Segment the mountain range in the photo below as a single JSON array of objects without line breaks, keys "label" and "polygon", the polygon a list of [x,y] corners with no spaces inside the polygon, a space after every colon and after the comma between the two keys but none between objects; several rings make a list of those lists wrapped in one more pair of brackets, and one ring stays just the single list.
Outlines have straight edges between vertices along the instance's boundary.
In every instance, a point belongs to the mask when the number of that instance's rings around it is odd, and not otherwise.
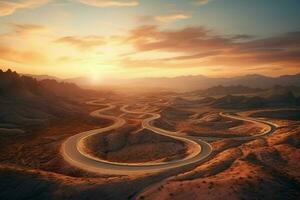
[{"label": "mountain range", "polygon": [[171,78],[150,78],[134,79],[123,83],[123,84],[134,85],[141,87],[143,86],[150,87],[150,86],[155,87],[163,87],[171,89],[178,91],[190,91],[194,90],[205,89],[213,87],[220,85],[224,86],[237,85],[254,88],[268,88],[272,87],[276,85],[287,86],[300,86],[300,74],[292,75],[288,75],[277,77],[270,77],[261,75],[253,74],[255,75],[250,75],[234,77],[230,78],[212,78],[200,75],[196,76],[183,76]]},{"label": "mountain range", "polygon": [[[255,88],[262,88],[260,89],[270,88],[276,85],[287,86],[300,86],[300,73],[293,75],[285,75],[277,77],[271,77],[262,75],[254,74],[242,76],[233,77],[229,78],[214,78],[201,75],[189,76],[181,76],[169,78],[167,77],[140,78],[130,79],[105,79],[101,81],[96,85],[91,83],[88,78],[83,77],[79,77],[70,79],[62,79],[51,77],[53,79],[60,81],[75,83],[81,86],[89,88],[95,88],[95,86],[112,86],[119,87],[160,88],[169,89],[180,92],[185,91],[202,90],[213,87],[220,86],[218,85],[225,86],[237,85],[241,86]],[[35,74],[34,78],[41,79],[49,79],[49,76],[36,76]]]}]

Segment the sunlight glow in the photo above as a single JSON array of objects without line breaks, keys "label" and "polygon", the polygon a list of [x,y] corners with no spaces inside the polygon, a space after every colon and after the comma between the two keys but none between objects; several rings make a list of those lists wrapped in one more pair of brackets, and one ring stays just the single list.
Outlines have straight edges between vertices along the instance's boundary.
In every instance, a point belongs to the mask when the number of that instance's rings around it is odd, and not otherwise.
[{"label": "sunlight glow", "polygon": [[101,82],[102,78],[103,75],[98,71],[94,70],[91,70],[91,71],[88,75],[89,80],[91,84],[96,85],[97,85]]}]

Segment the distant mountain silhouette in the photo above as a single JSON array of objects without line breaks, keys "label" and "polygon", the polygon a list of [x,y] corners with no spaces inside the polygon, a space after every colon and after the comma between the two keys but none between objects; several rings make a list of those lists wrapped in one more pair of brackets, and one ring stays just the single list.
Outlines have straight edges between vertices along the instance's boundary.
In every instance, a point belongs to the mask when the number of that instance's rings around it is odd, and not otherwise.
[{"label": "distant mountain silhouette", "polygon": [[[236,86],[236,88],[232,88],[241,91],[246,88],[241,87],[260,88],[268,88],[272,87],[276,85],[289,86],[296,86],[300,85],[300,74],[292,75],[288,75],[277,77],[269,77],[261,75],[254,74],[252,75],[241,76],[229,78],[212,78],[201,75],[191,76],[182,76],[171,78],[164,77],[150,78],[123,79],[111,79],[103,80],[98,84],[102,85],[134,87],[143,87],[147,88],[151,87],[156,88],[164,88],[171,89],[177,91],[183,91],[204,90],[212,87],[223,86]],[[80,85],[84,85],[86,86],[91,83],[84,77],[80,77],[66,80],[68,82],[76,83]]]},{"label": "distant mountain silhouette", "polygon": [[[189,76],[181,76],[169,78],[167,77],[140,78],[130,79],[104,78],[97,83],[93,83],[89,78],[85,77],[78,77],[66,79],[61,79],[53,76],[43,75],[26,75],[41,80],[48,79],[52,79],[56,80],[60,82],[65,82],[74,83],[85,88],[93,88],[93,89],[97,86],[111,86],[124,87],[147,88],[156,88],[169,89],[182,92],[186,91],[205,90],[209,88],[216,87],[212,89],[221,90],[226,89],[221,87],[229,86],[233,87],[226,90],[231,90],[230,94],[236,94],[249,93],[250,90],[259,88],[262,89],[270,88],[277,85],[286,86],[296,86],[300,85],[300,73],[293,75],[285,75],[277,77],[270,77],[256,74],[252,74],[243,76],[239,76],[230,78],[213,78],[201,75]],[[219,91],[218,93],[226,94],[226,92]],[[258,90],[253,90],[254,93]],[[206,91],[209,93],[211,91]]]}]

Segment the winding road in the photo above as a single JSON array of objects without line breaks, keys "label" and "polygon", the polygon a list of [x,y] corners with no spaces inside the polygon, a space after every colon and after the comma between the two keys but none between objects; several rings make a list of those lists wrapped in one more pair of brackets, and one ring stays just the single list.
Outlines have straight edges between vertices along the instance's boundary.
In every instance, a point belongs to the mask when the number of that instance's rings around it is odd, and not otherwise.
[{"label": "winding road", "polygon": [[[124,163],[112,162],[95,157],[85,152],[83,142],[85,138],[98,134],[117,129],[123,126],[126,122],[123,118],[102,114],[104,112],[115,108],[115,105],[101,103],[100,100],[86,102],[91,105],[101,106],[105,106],[104,108],[96,110],[89,114],[93,117],[107,119],[113,121],[113,123],[106,127],[83,132],[70,137],[61,145],[61,153],[66,161],[67,161],[72,165],[87,171],[98,173],[125,175],[143,173],[150,173],[179,167],[197,163],[202,161],[210,156],[212,152],[212,146],[207,142],[203,140],[222,139],[224,138],[206,137],[207,138],[201,137],[182,135],[176,135],[177,132],[174,132],[166,130],[153,126],[153,121],[160,118],[161,114],[148,112],[132,111],[128,110],[128,105],[122,106],[120,110],[125,113],[134,114],[146,114],[151,116],[142,121],[142,127],[161,135],[185,142],[193,150],[188,152],[190,154],[182,159],[156,163],[152,162],[140,163]],[[273,133],[276,129],[277,125],[260,119],[248,118],[226,113],[220,113],[221,116],[229,118],[251,122],[263,127],[263,132],[257,135],[236,137],[232,139],[241,140],[248,140],[260,137]]]}]

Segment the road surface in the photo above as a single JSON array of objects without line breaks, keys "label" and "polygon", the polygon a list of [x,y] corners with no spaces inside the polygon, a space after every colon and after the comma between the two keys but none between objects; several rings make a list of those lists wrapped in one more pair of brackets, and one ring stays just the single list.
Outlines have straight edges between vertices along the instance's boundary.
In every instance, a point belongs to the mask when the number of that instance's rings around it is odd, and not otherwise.
[{"label": "road surface", "polygon": [[[212,146],[201,137],[181,135],[175,135],[178,133],[159,128],[152,125],[153,121],[161,117],[159,113],[152,113],[127,110],[127,105],[120,108],[122,112],[134,114],[147,114],[151,116],[142,121],[142,127],[150,130],[158,134],[173,138],[184,142],[194,149],[189,151],[189,155],[182,159],[156,163],[151,162],[141,163],[124,163],[112,162],[91,156],[84,151],[83,144],[83,140],[86,138],[96,134],[100,134],[109,131],[122,127],[126,123],[123,118],[102,114],[100,114],[116,107],[110,104],[104,104],[99,101],[91,101],[87,104],[94,105],[105,105],[106,107],[92,112],[90,115],[94,117],[108,119],[113,121],[113,124],[106,127],[83,132],[68,138],[62,145],[61,152],[65,160],[69,162],[72,165],[87,171],[104,174],[128,174],[147,173],[156,172],[169,169],[176,168],[200,162],[209,157],[212,152]],[[239,140],[248,140],[267,135],[273,133],[276,129],[276,125],[269,122],[258,119],[241,117],[242,116],[233,115],[226,113],[220,113],[221,116],[244,121],[251,122],[264,127],[263,132],[258,135],[239,137],[233,138]],[[223,139],[221,138],[206,137],[207,140],[218,139]]]}]

